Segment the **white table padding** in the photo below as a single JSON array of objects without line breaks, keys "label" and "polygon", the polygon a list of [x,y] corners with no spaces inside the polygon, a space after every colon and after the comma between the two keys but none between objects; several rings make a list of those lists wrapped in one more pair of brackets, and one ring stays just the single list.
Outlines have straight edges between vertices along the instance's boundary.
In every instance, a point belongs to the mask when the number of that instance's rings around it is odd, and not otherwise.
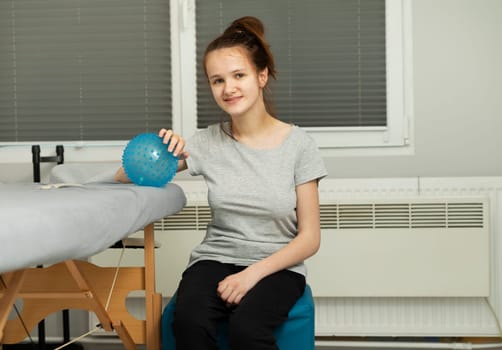
[{"label": "white table padding", "polygon": [[42,264],[47,265],[70,259],[84,259],[106,249],[117,241],[141,229],[148,224],[179,211],[184,207],[186,200],[184,193],[178,185],[171,183],[163,188],[159,188],[127,184],[90,182],[79,186],[44,189],[38,184],[0,184],[0,273]]}]

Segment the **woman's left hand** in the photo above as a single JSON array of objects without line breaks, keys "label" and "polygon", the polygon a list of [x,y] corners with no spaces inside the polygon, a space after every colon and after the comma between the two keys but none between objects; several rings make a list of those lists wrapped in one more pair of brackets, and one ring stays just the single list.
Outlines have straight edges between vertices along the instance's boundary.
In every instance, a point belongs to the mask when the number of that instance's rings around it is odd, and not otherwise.
[{"label": "woman's left hand", "polygon": [[180,160],[184,160],[188,158],[188,152],[184,150],[185,142],[184,138],[180,135],[173,132],[173,130],[164,128],[159,131],[158,135],[163,139],[163,143],[168,145],[168,151],[173,153],[173,155],[178,157]]},{"label": "woman's left hand", "polygon": [[259,280],[259,276],[248,267],[240,272],[238,273],[227,276],[226,278],[219,282],[217,292],[221,299],[226,302],[228,306],[239,304],[242,299],[247,293],[250,289],[254,287]]}]

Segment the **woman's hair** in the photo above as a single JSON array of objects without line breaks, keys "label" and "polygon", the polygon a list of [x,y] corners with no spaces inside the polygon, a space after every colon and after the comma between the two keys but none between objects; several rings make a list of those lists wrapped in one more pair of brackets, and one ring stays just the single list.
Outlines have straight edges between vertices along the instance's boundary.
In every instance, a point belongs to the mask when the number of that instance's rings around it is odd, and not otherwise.
[{"label": "woman's hair", "polygon": [[239,46],[245,48],[251,60],[260,72],[267,68],[269,75],[275,79],[275,66],[274,59],[269,46],[264,37],[264,28],[263,24],[259,19],[250,16],[246,16],[233,21],[222,34],[209,43],[204,54],[204,69],[207,55],[214,50]]},{"label": "woman's hair", "polygon": [[[258,18],[247,16],[235,20],[230,24],[224,32],[209,43],[204,53],[203,62],[204,70],[206,70],[206,60],[209,53],[215,50],[226,48],[241,47],[245,49],[251,62],[254,64],[258,72],[262,72],[264,69],[268,69],[268,73],[272,78],[276,78],[275,62],[269,46],[264,35],[265,30],[263,24]],[[267,85],[264,89],[264,102],[268,113],[275,117],[274,107],[268,96],[269,92]],[[207,77],[207,70],[205,72]]]}]

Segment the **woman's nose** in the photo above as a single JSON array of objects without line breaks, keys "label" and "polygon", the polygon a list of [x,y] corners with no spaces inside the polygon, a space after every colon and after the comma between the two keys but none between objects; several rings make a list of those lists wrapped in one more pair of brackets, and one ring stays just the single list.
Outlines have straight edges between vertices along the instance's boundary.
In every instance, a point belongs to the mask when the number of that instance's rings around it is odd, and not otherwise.
[{"label": "woman's nose", "polygon": [[236,88],[234,84],[230,83],[227,83],[226,82],[224,91],[225,95],[232,95],[236,92]]}]

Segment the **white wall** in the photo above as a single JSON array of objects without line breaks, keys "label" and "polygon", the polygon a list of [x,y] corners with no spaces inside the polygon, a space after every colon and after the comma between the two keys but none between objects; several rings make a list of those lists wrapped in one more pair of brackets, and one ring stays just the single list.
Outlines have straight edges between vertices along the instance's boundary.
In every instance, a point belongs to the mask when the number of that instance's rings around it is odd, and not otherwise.
[{"label": "white wall", "polygon": [[415,155],[392,157],[347,157],[327,160],[330,177],[379,177],[414,176],[489,176],[502,174],[502,134],[502,0],[413,0],[412,4],[413,32],[414,118],[415,124],[414,141]]},{"label": "white wall", "polygon": [[[431,177],[482,176],[502,176],[502,0],[414,0],[412,4],[413,34],[414,144],[414,154],[405,156],[370,157],[364,156],[325,158],[330,178],[427,176]],[[0,155],[0,182],[32,181],[31,153],[28,147],[23,155],[14,159],[6,159]],[[46,175],[51,166],[43,164],[42,171]],[[66,163],[72,161],[71,154],[65,154]],[[82,330],[82,324],[74,328],[76,333]],[[0,147],[0,153],[6,151]]]}]

